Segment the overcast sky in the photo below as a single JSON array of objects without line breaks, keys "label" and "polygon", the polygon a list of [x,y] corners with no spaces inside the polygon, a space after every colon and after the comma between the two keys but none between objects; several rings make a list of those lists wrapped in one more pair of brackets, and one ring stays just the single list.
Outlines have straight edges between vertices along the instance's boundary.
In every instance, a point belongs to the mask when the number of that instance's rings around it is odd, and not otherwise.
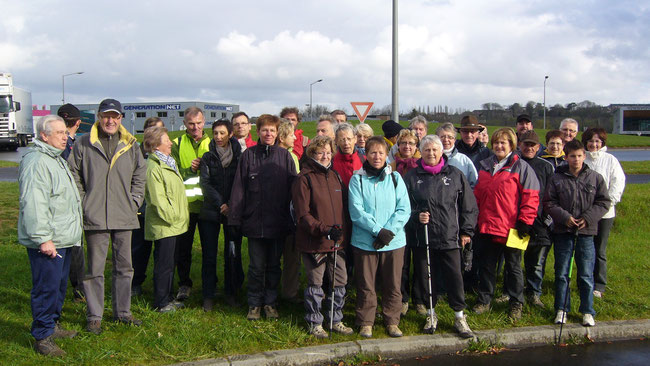
[{"label": "overcast sky", "polygon": [[[85,74],[66,77],[66,102],[95,103],[108,96],[127,102],[194,100],[240,104],[241,109],[251,114],[276,113],[285,105],[303,107],[309,103],[309,83],[322,78],[324,82],[313,85],[313,102],[352,112],[349,101],[373,101],[377,107],[391,104],[391,24],[392,4],[390,0],[268,1],[152,1],[0,0],[2,19],[0,31],[0,70],[13,73],[16,84],[31,90],[34,105],[61,103],[61,75],[78,71]],[[546,94],[547,106],[589,100],[599,103],[650,103],[650,1],[495,0],[489,1],[399,0],[399,29],[400,111],[407,111],[416,106],[448,105],[452,108],[478,109],[485,101],[508,105],[515,102],[542,101],[544,75],[548,75]]]}]

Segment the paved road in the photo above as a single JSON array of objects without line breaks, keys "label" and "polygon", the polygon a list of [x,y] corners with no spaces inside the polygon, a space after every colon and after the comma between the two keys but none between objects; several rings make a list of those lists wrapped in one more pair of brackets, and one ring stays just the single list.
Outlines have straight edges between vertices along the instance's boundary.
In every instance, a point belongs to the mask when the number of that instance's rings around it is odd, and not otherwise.
[{"label": "paved road", "polygon": [[0,151],[0,160],[9,161],[15,162],[18,163],[21,161],[22,157],[27,151],[30,147],[22,147],[17,149],[17,151],[13,152],[4,151]]}]

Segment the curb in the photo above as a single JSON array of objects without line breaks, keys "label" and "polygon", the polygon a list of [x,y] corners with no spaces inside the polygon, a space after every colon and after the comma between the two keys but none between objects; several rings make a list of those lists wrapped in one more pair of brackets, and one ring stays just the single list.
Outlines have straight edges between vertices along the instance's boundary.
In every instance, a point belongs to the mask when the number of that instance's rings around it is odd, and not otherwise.
[{"label": "curb", "polygon": [[[352,357],[361,353],[368,355],[380,355],[384,358],[406,358],[425,355],[434,355],[454,353],[466,349],[471,339],[462,339],[452,333],[447,334],[410,336],[399,338],[388,338],[352,341],[340,343],[284,350],[272,351],[248,355],[238,355],[227,357],[174,364],[186,366],[251,366],[308,365],[320,365],[338,361],[347,357]],[[579,324],[565,324],[563,331],[563,339],[576,338],[580,339],[587,337],[595,341],[618,340],[646,337],[650,335],[650,319],[599,322],[593,327],[584,327]],[[481,339],[500,344],[507,348],[525,348],[555,343],[559,334],[559,325],[546,325],[511,329],[476,331],[475,338]]]}]

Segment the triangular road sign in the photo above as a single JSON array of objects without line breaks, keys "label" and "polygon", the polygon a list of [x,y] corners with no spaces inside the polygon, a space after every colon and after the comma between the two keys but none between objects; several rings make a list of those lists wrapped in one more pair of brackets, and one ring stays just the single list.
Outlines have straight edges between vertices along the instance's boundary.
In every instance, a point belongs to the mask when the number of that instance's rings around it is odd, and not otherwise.
[{"label": "triangular road sign", "polygon": [[374,103],[372,102],[350,102],[351,106],[353,107],[354,111],[358,118],[361,124],[365,121],[365,120]]}]

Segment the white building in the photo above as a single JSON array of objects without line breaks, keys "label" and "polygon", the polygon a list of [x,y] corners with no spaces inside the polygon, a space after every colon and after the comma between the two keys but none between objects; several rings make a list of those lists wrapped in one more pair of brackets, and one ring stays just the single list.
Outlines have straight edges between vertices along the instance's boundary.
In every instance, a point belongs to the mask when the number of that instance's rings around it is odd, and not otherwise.
[{"label": "white building", "polygon": [[612,111],[614,120],[613,127],[613,133],[620,134],[650,135],[650,104],[612,104],[610,107]]}]

